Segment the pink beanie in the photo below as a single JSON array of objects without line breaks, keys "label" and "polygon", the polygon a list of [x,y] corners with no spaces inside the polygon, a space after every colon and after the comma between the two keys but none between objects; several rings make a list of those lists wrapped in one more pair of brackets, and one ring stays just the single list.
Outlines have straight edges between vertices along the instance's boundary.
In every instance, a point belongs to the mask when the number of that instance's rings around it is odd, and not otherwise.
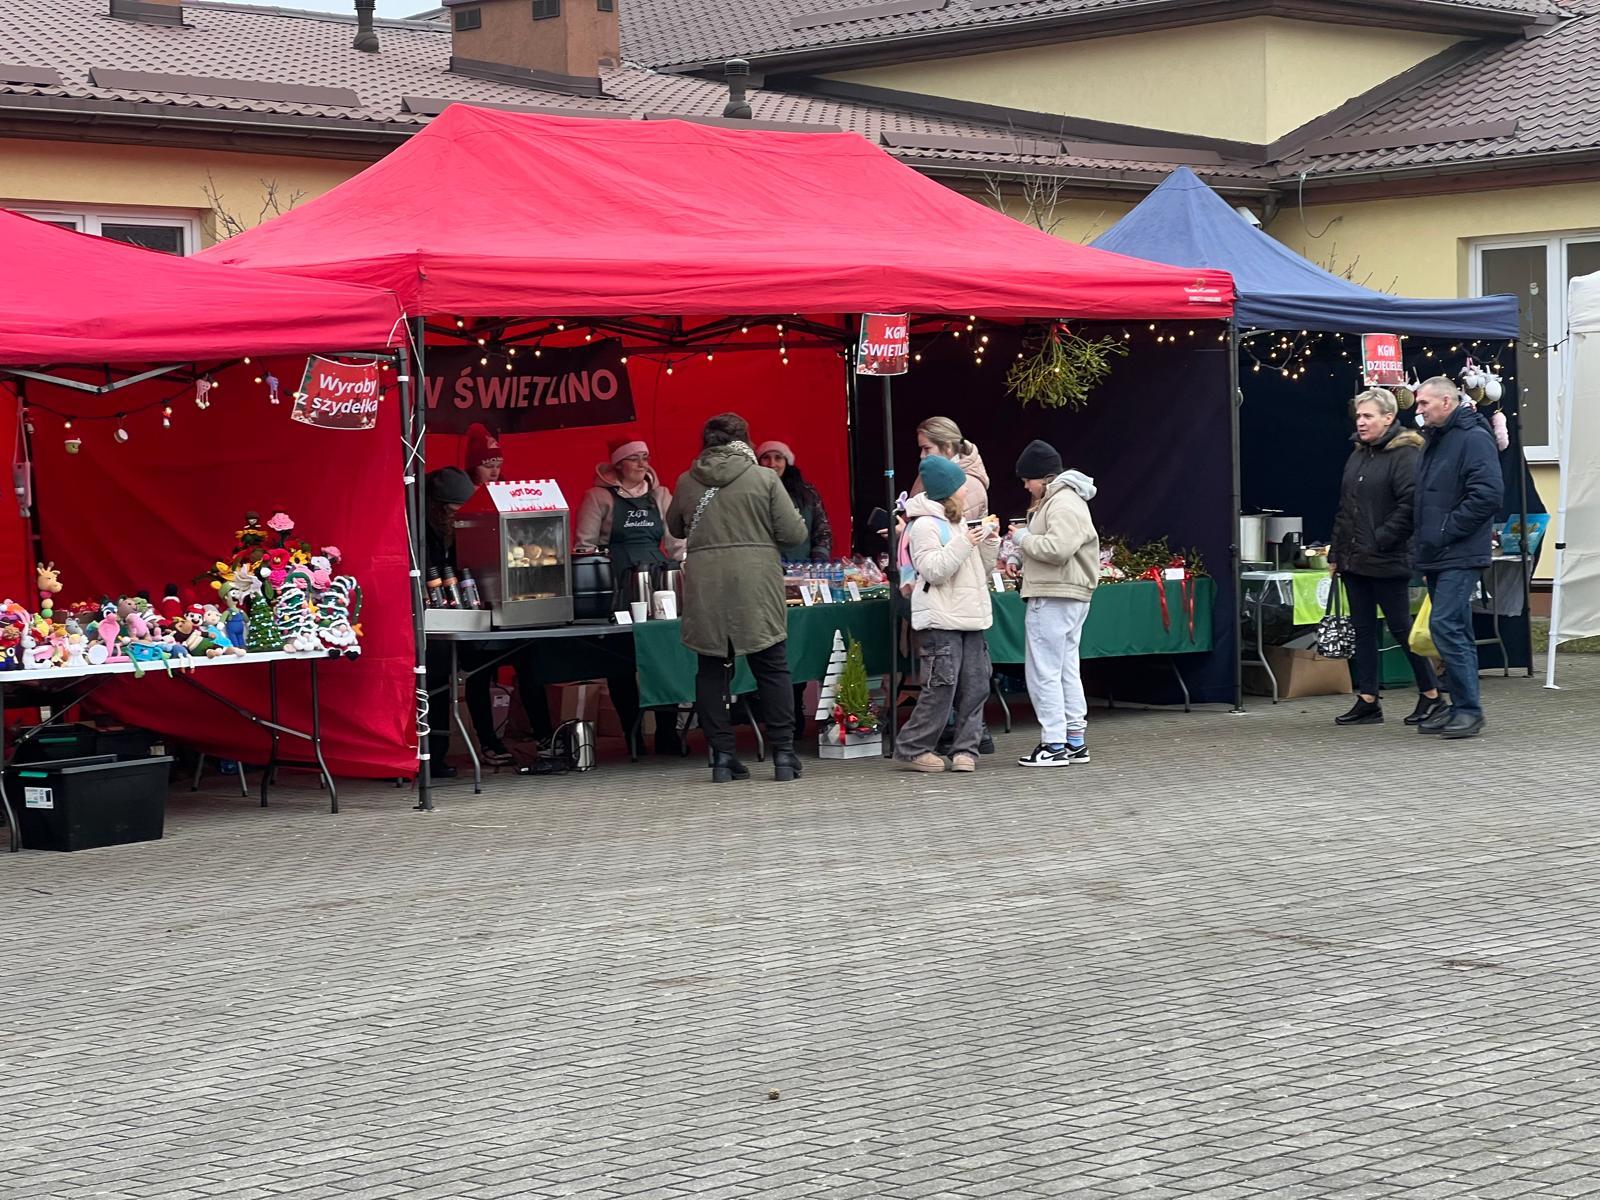
[{"label": "pink beanie", "polygon": [[774,452],[783,456],[790,465],[794,465],[796,461],[794,453],[785,442],[774,440],[768,440],[757,447],[756,456],[758,460],[769,452]]}]

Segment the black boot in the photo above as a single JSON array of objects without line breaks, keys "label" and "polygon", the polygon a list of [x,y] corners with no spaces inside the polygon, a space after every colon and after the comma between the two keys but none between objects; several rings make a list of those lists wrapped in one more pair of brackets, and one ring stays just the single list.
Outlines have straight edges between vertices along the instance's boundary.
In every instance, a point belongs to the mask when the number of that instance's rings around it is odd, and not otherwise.
[{"label": "black boot", "polygon": [[782,782],[793,781],[801,776],[803,772],[801,761],[792,749],[775,751],[773,756],[774,768],[774,780]]},{"label": "black boot", "polygon": [[1420,694],[1418,701],[1412,713],[1404,719],[1404,723],[1409,726],[1415,726],[1419,725],[1446,707],[1443,699],[1440,695],[1432,698]]},{"label": "black boot", "polygon": [[737,780],[748,780],[750,776],[749,769],[735,755],[721,752],[714,752],[712,762],[712,782],[717,783],[725,783]]},{"label": "black boot", "polygon": [[1358,695],[1354,705],[1345,713],[1336,718],[1336,724],[1343,726],[1381,724],[1384,720],[1380,702],[1376,700],[1370,701]]}]

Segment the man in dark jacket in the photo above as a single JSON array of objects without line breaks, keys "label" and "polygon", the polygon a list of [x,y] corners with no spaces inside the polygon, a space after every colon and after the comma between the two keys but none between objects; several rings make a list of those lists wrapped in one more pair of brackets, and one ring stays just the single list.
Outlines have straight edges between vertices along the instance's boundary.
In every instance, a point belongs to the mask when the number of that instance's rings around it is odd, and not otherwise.
[{"label": "man in dark jacket", "polygon": [[1455,383],[1442,375],[1423,382],[1417,393],[1417,407],[1425,422],[1425,445],[1415,487],[1415,552],[1417,568],[1423,572],[1431,598],[1430,633],[1449,675],[1452,705],[1448,712],[1423,722],[1418,731],[1456,739],[1476,736],[1485,724],[1479,696],[1479,666],[1470,604],[1484,569],[1491,564],[1492,526],[1502,504],[1503,482],[1492,431],[1473,407],[1461,403]]}]

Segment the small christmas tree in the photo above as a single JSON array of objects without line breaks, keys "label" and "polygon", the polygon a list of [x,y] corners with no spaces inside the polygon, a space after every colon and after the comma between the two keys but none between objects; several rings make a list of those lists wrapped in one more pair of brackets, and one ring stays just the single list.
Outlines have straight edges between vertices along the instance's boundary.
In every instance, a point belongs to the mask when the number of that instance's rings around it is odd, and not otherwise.
[{"label": "small christmas tree", "polygon": [[877,715],[871,700],[862,647],[858,640],[851,636],[843,670],[840,675],[833,719],[849,733],[870,734],[878,731]]}]

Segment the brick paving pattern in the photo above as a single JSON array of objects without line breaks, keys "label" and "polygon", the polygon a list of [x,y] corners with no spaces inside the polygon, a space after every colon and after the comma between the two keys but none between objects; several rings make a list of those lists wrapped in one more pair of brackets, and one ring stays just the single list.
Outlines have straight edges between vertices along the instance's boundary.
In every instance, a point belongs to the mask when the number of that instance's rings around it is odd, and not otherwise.
[{"label": "brick paving pattern", "polygon": [[[1566,659],[1564,692],[1487,677],[1488,737],[1449,745],[1400,727],[1335,730],[1339,700],[1255,701],[1250,716],[1095,710],[1092,766],[1031,774],[987,759],[977,776],[909,777],[869,764],[812,765],[803,784],[709,787],[696,764],[608,766],[590,776],[498,780],[482,798],[456,787],[431,817],[390,786],[353,788],[337,818],[305,784],[264,812],[219,786],[198,798],[176,793],[164,842],[80,854],[0,856],[0,1196],[7,1200],[592,1197],[1269,1197],[1571,1197],[1600,1195],[1600,1124],[1593,1101],[1600,1043],[1599,662]],[[1000,741],[1011,757],[1031,744],[1021,731]]]}]

